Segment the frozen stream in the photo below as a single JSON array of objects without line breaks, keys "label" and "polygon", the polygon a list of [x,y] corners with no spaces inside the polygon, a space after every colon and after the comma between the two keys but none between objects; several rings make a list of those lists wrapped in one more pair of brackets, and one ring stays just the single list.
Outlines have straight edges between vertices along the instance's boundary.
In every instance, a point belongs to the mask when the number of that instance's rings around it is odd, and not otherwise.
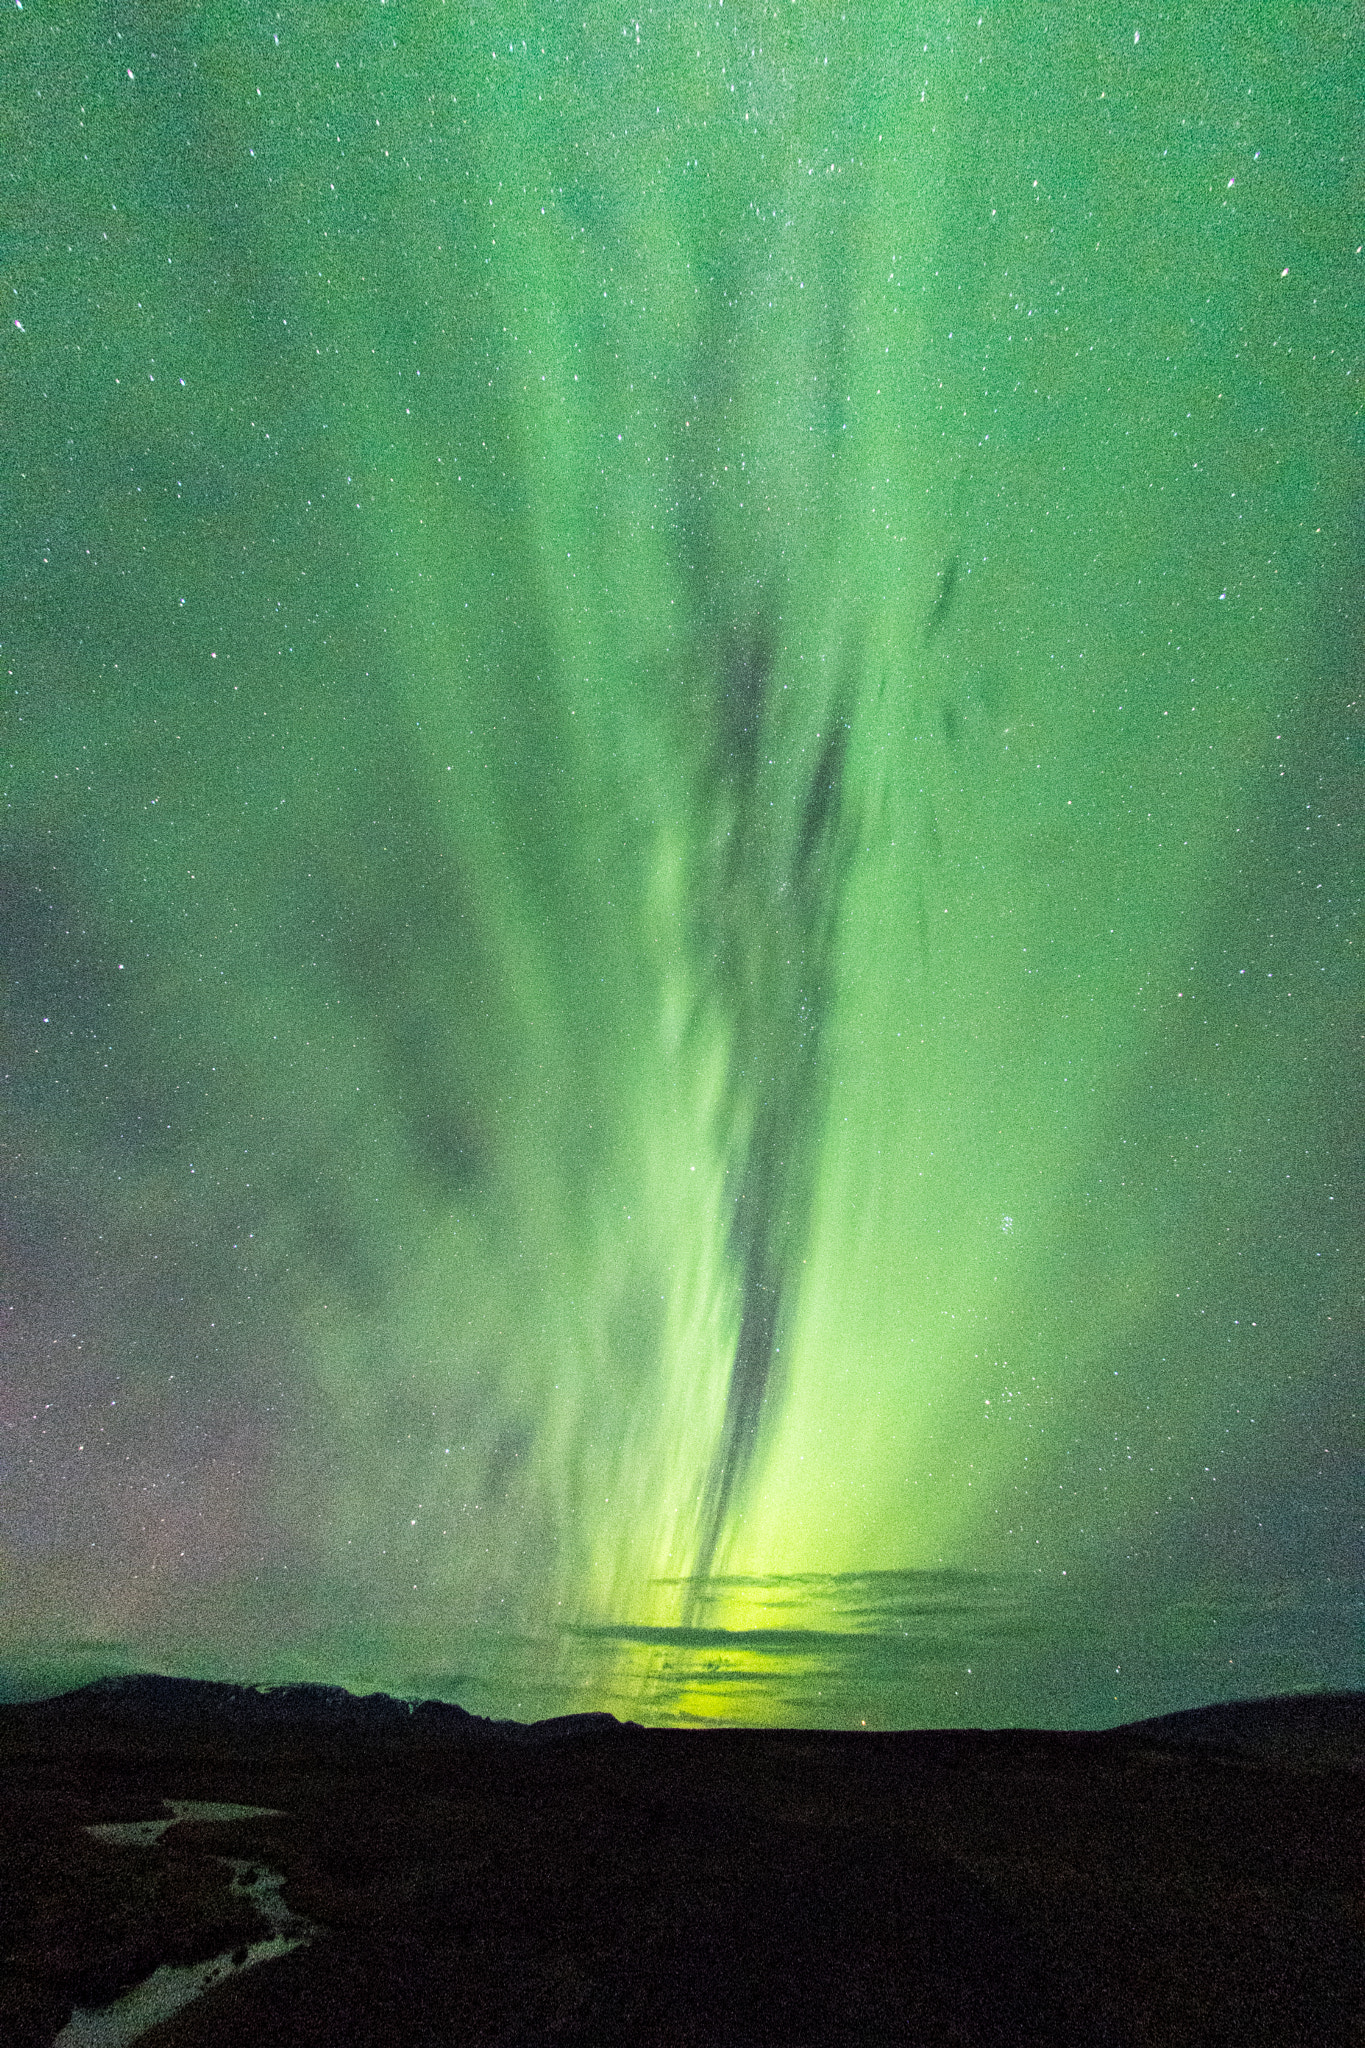
[{"label": "frozen stream", "polygon": [[[273,1931],[269,1937],[194,1964],[164,1964],[113,2003],[95,2010],[78,2008],[56,2038],[53,2048],[121,2048],[210,1988],[259,1963],[291,1952],[322,1930],[290,1911],[281,1898],[283,1877],[252,1859],[221,1857],[232,1871],[231,1891],[251,1900]],[[167,1801],[170,1818],[90,1825],[85,1832],[99,1840],[120,1845],[150,1846],[181,1820],[231,1821],[272,1814],[280,1810],[213,1802]]]}]

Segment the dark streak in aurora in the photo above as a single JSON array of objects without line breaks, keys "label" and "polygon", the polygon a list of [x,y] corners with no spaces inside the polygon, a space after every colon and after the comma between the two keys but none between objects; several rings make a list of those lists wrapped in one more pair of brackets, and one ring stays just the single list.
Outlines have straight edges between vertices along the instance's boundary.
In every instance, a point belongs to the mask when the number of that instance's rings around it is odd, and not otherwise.
[{"label": "dark streak in aurora", "polygon": [[[766,1410],[781,1399],[780,1349],[805,1237],[824,1099],[823,1037],[834,994],[836,937],[853,840],[844,778],[850,731],[848,706],[837,702],[825,731],[814,734],[815,765],[798,808],[801,821],[783,873],[775,873],[766,802],[759,802],[754,769],[763,722],[761,674],[756,663],[745,674],[742,700],[746,748],[734,750],[748,786],[739,793],[733,842],[737,857],[719,901],[733,912],[737,928],[719,947],[719,958],[732,966],[719,995],[733,1016],[736,1057],[730,1094],[732,1178],[729,1256],[739,1295],[739,1326],[720,1434],[702,1491],[701,1530],[694,1575],[703,1584],[716,1563],[727,1525],[759,1451]],[[742,871],[747,859],[757,879]]]},{"label": "dark streak in aurora", "polygon": [[955,553],[947,564],[940,578],[938,589],[933,606],[925,622],[922,638],[926,646],[933,641],[945,626],[954,601],[957,588],[959,568],[959,558]]}]

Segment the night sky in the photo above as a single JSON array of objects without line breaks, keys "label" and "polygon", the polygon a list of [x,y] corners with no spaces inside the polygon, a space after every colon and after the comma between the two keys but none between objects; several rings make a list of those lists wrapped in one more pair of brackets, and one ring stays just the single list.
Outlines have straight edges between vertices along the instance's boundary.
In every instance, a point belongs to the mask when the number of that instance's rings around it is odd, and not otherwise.
[{"label": "night sky", "polygon": [[23,1697],[119,1668],[376,1687],[521,1717],[595,1706],[655,1722],[1099,1725],[1223,1697],[1365,1681],[1361,1644],[1361,701],[1359,18],[1354,7],[735,4],[569,10],[408,0],[109,6],[26,0],[0,19],[3,347],[0,1281],[0,1696]]}]

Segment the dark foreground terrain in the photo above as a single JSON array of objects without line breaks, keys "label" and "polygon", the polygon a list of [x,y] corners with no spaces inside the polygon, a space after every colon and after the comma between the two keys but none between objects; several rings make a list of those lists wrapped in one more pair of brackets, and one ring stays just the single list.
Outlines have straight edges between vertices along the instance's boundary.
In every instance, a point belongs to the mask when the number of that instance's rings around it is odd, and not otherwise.
[{"label": "dark foreground terrain", "polygon": [[[1363,2043],[1362,1696],[1257,1703],[1100,1734],[1004,1733],[841,1734],[647,1731],[592,1718],[530,1731],[323,1693],[256,1696],[237,1689],[134,1681],[0,1714],[0,2044],[47,2048],[76,2007],[101,2007],[163,1964],[244,1949],[265,1931],[249,1899],[229,1891],[228,1855],[284,1873],[287,1905],[325,1931],[292,1953],[244,1971],[139,2038],[150,2048],[460,2044],[460,2048],[797,2048],[797,2044],[1079,2044],[1128,2048]],[[184,1819],[149,1847],[112,1844],[82,1832],[91,1823],[156,1817],[167,1799],[279,1807],[278,1815],[228,1821]]]}]

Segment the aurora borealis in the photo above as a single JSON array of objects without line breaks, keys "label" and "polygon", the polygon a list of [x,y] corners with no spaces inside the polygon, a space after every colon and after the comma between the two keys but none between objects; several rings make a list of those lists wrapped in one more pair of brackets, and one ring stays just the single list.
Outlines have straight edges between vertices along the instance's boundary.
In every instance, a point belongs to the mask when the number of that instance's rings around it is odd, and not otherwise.
[{"label": "aurora borealis", "polygon": [[1359,19],[1348,7],[686,5],[634,14],[393,0],[115,7],[27,0],[0,27],[4,164],[3,1357],[0,1363],[0,1679],[14,1693],[127,1667],[384,1686],[521,1716],[591,1705],[646,1720],[1091,1725],[1259,1691],[1364,1683],[1360,1649],[1360,970]]}]

